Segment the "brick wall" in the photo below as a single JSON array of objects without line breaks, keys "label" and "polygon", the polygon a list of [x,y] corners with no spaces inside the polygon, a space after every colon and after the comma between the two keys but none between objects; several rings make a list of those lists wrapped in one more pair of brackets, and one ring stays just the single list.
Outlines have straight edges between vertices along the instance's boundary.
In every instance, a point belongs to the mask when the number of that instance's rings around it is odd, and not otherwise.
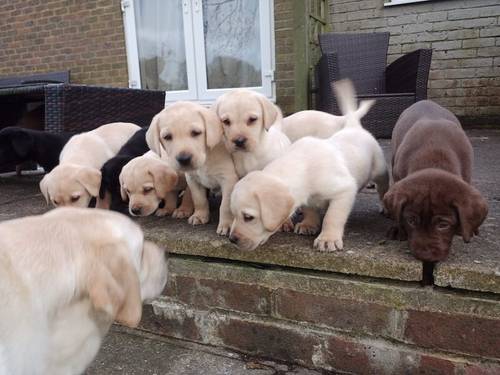
[{"label": "brick wall", "polygon": [[128,86],[127,65],[122,17],[119,0],[1,0],[0,5],[0,76],[25,75],[34,73],[67,70],[71,70],[71,79],[72,83],[93,84],[122,87]]},{"label": "brick wall", "polygon": [[275,29],[275,45],[276,67],[275,80],[276,78],[276,89],[277,103],[282,109],[284,113],[292,113],[294,110],[295,95],[294,84],[294,59],[295,55],[294,51],[293,28],[293,0],[274,0],[274,7]]},{"label": "brick wall", "polygon": [[211,345],[227,347],[251,355],[298,363],[304,366],[342,373],[371,374],[441,374],[445,375],[500,374],[500,305],[495,296],[454,292],[422,287],[415,283],[387,283],[383,281],[375,283],[345,275],[317,272],[313,274],[302,270],[283,270],[260,268],[221,262],[210,262],[210,266],[202,259],[176,257],[171,254],[169,268],[170,273],[164,296],[154,301],[145,311],[140,327],[155,333]]},{"label": "brick wall", "polygon": [[447,107],[463,119],[464,123],[500,124],[500,3],[496,0],[438,0],[407,5],[383,7],[384,0],[330,0],[330,22],[334,32],[360,32],[387,31],[391,33],[389,52],[389,63],[403,54],[419,48],[433,48],[433,53],[428,94],[430,98]]}]

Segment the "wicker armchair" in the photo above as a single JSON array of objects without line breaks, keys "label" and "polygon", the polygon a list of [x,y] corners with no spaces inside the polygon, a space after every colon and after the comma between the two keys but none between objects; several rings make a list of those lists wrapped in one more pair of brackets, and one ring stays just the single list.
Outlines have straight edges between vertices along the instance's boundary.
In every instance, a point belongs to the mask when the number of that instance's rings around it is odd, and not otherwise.
[{"label": "wicker armchair", "polygon": [[344,78],[348,78],[352,80],[356,88],[358,99],[376,99],[377,103],[363,119],[363,124],[374,136],[385,138],[391,137],[392,130],[401,112],[412,104],[427,97],[427,85],[432,53],[431,49],[422,49],[406,54],[386,67],[386,61],[389,39],[389,32],[364,34],[334,33],[319,34],[319,39],[322,55],[316,67],[316,109],[338,115],[340,112],[331,88],[331,82]]}]

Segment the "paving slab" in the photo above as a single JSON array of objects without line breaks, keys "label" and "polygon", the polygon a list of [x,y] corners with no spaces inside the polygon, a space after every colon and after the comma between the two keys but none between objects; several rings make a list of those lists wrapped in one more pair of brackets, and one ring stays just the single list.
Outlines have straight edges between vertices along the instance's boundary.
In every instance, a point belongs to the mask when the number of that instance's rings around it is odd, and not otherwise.
[{"label": "paving slab", "polygon": [[115,325],[105,338],[97,356],[84,375],[143,375],[147,374],[164,375],[299,375],[321,375],[321,372],[311,370],[297,366],[246,357],[239,354],[218,348],[204,346],[179,340],[171,339],[135,330],[131,330]]},{"label": "paving slab", "polygon": [[439,286],[470,290],[500,293],[500,130],[494,130],[484,131],[475,130],[467,132],[474,147],[475,159],[473,181],[488,201],[489,207],[489,215],[481,227],[479,236],[473,238],[470,244],[464,244],[461,238],[454,238],[453,249],[448,260],[439,264],[435,269],[434,274],[435,284]]}]

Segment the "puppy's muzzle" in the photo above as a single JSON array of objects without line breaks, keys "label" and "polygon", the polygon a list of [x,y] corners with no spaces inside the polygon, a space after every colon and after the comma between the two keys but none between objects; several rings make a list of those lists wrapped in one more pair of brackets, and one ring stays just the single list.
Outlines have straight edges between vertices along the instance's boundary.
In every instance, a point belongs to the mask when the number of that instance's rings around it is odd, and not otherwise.
[{"label": "puppy's muzzle", "polygon": [[142,209],[142,207],[141,207],[135,206],[137,207],[132,207],[131,210],[130,210],[133,215],[137,216],[141,215]]},{"label": "puppy's muzzle", "polygon": [[247,138],[243,136],[236,137],[238,138],[233,139],[233,142],[236,147],[237,148],[241,149],[245,149],[247,140]]},{"label": "puppy's muzzle", "polygon": [[192,154],[186,153],[187,152],[182,152],[176,156],[176,159],[178,163],[182,166],[186,167],[191,165],[192,159]]},{"label": "puppy's muzzle", "polygon": [[232,235],[229,236],[229,241],[234,244],[238,244],[239,240],[239,236],[238,238],[237,236],[232,234]]}]

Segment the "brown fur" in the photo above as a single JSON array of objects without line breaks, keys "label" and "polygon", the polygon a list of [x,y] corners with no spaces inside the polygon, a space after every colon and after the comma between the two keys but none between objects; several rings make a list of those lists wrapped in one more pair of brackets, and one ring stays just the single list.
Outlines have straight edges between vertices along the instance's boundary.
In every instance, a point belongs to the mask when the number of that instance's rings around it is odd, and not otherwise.
[{"label": "brown fur", "polygon": [[476,189],[470,185],[473,161],[473,149],[458,120],[452,113],[433,102],[427,100],[416,103],[403,112],[394,129],[392,136],[392,170],[394,182],[384,198],[384,204],[390,216],[396,221],[396,226],[391,231],[392,236],[402,239],[408,238],[410,248],[415,257],[421,260],[434,262],[445,260],[449,253],[453,236],[457,234],[461,235],[465,242],[469,242],[487,215],[488,209],[486,201]]}]

